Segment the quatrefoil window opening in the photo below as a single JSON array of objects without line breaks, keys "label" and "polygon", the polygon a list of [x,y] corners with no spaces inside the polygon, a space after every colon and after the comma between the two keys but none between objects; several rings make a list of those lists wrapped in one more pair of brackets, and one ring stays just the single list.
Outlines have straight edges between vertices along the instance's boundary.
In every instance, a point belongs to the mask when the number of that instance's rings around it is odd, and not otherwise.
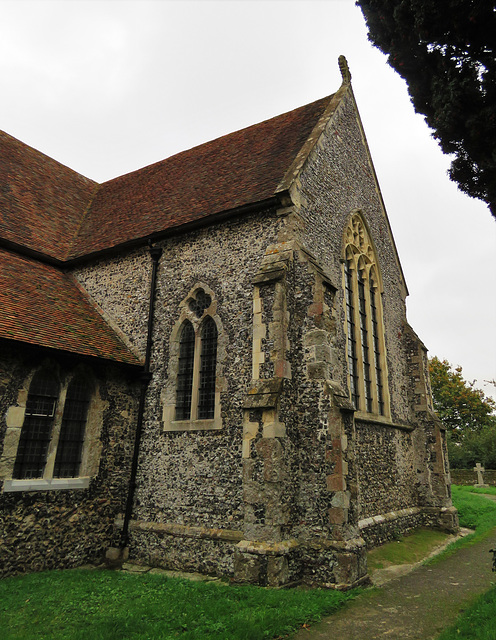
[{"label": "quatrefoil window opening", "polygon": [[189,309],[200,319],[203,315],[204,311],[211,305],[212,300],[210,295],[205,292],[202,288],[201,288],[196,291],[194,298],[190,298],[188,302]]}]

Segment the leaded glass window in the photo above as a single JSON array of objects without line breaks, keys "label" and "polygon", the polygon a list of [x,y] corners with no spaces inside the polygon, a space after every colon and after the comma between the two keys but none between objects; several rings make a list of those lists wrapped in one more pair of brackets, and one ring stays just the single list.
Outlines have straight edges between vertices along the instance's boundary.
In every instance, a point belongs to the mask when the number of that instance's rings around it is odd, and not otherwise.
[{"label": "leaded glass window", "polygon": [[377,309],[377,289],[371,276],[370,281],[370,303],[371,313],[372,337],[374,356],[374,365],[376,376],[376,381],[378,408],[379,414],[384,415],[383,375],[381,361],[381,357],[379,337],[378,310]]},{"label": "leaded glass window", "polygon": [[49,446],[51,438],[57,402],[59,394],[59,384],[51,373],[43,370],[36,373],[30,385],[26,406],[25,417],[22,429],[14,468],[13,477],[18,479],[39,478],[43,476]]},{"label": "leaded glass window", "polygon": [[66,397],[54,468],[54,477],[77,477],[79,473],[90,397],[90,387],[83,378],[75,378],[69,385]]},{"label": "leaded glass window", "polygon": [[215,401],[216,366],[217,350],[217,329],[215,323],[211,317],[207,316],[204,320],[201,326],[201,350],[199,380],[198,407],[198,419],[210,419],[214,417]]},{"label": "leaded glass window", "polygon": [[191,416],[191,411],[193,384],[195,345],[195,334],[193,326],[189,321],[185,321],[181,331],[177,383],[176,406],[176,420],[189,420]]},{"label": "leaded glass window", "polygon": [[360,215],[355,213],[346,232],[346,242],[344,266],[344,279],[346,319],[348,378],[351,399],[356,409],[365,412],[386,415],[388,397],[385,382],[384,336],[382,322],[382,309],[380,295],[378,289],[378,267],[374,249],[368,232]]},{"label": "leaded glass window", "polygon": [[347,331],[347,350],[348,372],[350,383],[350,388],[351,396],[354,406],[358,408],[359,402],[358,372],[356,348],[355,319],[355,314],[353,290],[353,278],[352,274],[351,261],[347,260],[345,263],[345,283],[346,305]]}]

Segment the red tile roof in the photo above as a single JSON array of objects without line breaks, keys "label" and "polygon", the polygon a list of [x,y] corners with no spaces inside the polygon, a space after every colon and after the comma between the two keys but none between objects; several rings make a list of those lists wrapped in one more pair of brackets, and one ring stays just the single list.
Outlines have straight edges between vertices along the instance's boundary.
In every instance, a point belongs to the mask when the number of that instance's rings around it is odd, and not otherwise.
[{"label": "red tile roof", "polygon": [[[17,245],[62,262],[134,241],[227,211],[269,199],[285,188],[283,181],[332,99],[324,98],[313,103],[176,155],[163,161],[99,185],[0,131],[0,237],[11,250]],[[101,316],[73,278],[54,267],[0,249],[0,337],[86,355],[134,364],[140,363]]]},{"label": "red tile roof", "polygon": [[135,365],[141,364],[137,356],[131,352],[97,311],[72,277],[49,265],[0,249],[0,337],[88,356],[102,358]]},{"label": "red tile roof", "polygon": [[263,200],[276,195],[278,186],[295,157],[309,136],[329,102],[329,97],[199,146],[103,184],[96,194],[71,252],[71,257],[89,253],[152,234],[218,213]]},{"label": "red tile roof", "polygon": [[278,186],[319,120],[330,100],[325,98],[313,103],[183,152],[157,163],[99,185],[91,181],[4,133],[0,132],[0,237],[60,260],[65,260],[112,247],[219,213],[268,199],[278,193]]},{"label": "red tile roof", "polygon": [[61,260],[65,258],[81,223],[82,218],[98,185],[45,155],[21,142],[5,133],[0,131],[0,237]]}]

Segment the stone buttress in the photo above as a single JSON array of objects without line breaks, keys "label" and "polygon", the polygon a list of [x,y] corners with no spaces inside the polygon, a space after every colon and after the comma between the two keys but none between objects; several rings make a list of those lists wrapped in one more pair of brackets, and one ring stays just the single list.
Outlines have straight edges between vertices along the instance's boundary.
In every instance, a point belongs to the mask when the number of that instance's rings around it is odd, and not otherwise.
[{"label": "stone buttress", "polygon": [[356,502],[357,482],[353,456],[354,436],[353,411],[346,394],[332,379],[334,328],[332,312],[335,287],[312,255],[293,240],[269,246],[253,281],[253,380],[245,396],[243,428],[243,456],[244,539],[237,543],[235,557],[235,580],[277,587],[301,582],[335,588],[348,588],[367,580],[365,545],[359,534]]}]

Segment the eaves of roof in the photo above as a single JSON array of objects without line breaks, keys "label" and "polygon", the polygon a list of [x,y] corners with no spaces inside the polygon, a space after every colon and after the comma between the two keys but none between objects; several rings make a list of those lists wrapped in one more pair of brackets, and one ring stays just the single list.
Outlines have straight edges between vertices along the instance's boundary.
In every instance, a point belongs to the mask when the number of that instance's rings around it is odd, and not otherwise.
[{"label": "eaves of roof", "polygon": [[72,276],[50,265],[1,249],[0,250],[0,337],[2,338],[77,354],[132,365],[140,366],[142,362],[138,356],[132,352],[94,307],[90,300]]}]

